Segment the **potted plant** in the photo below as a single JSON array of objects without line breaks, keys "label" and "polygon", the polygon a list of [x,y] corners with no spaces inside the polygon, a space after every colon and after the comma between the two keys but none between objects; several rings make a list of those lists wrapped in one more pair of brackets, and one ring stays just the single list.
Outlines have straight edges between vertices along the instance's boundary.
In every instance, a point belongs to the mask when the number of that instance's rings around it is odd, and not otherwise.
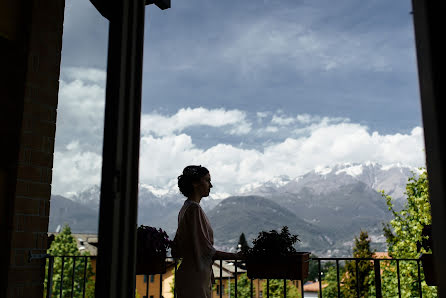
[{"label": "potted plant", "polygon": [[308,276],[309,266],[309,252],[297,252],[294,247],[295,242],[299,240],[297,235],[291,235],[287,226],[284,226],[279,234],[275,229],[269,232],[261,231],[257,238],[253,240],[253,248],[245,247],[242,252],[246,259],[246,265],[248,277],[252,279],[258,278],[269,279],[282,279],[303,280]]},{"label": "potted plant", "polygon": [[136,274],[162,274],[166,272],[166,264],[165,262],[167,250],[171,245],[172,241],[170,241],[166,232],[161,229],[157,229],[153,227],[141,225],[141,226],[137,228],[137,247],[136,270]]}]

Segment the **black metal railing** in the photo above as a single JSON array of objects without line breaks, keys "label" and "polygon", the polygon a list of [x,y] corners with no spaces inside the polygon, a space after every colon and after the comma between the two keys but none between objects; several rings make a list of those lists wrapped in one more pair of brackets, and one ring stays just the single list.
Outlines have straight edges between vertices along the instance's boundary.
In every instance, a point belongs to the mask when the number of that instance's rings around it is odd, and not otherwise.
[{"label": "black metal railing", "polygon": [[[39,257],[32,257],[29,259],[46,258],[46,272],[45,297],[90,297],[87,292],[87,287],[89,280],[89,267],[96,256],[61,256],[39,255]],[[375,297],[383,297],[382,291],[381,262],[393,263],[396,265],[397,285],[398,298],[402,296],[401,287],[401,283],[400,262],[415,262],[417,267],[417,277],[418,297],[423,297],[421,266],[419,259],[388,259],[366,258],[311,258],[309,262],[317,262],[319,290],[318,297],[323,298],[323,281],[324,283],[322,264],[324,262],[329,262],[336,267],[336,278],[337,296],[341,298],[341,288],[343,283],[340,271],[340,262],[354,262],[355,266],[356,276],[358,276],[358,263],[365,261],[373,263],[373,269],[375,293]],[[238,277],[245,272],[239,272],[239,268],[243,267],[243,260],[225,259],[220,259],[215,261],[219,266],[219,275],[216,282],[220,289],[217,296],[221,298],[228,295],[224,295],[223,274],[223,261],[231,262],[234,266],[233,276],[229,279],[234,282],[234,298],[237,298]],[[159,297],[163,297],[163,274],[159,274]],[[264,297],[270,298],[270,280],[266,278],[266,293],[264,293]],[[144,297],[149,297],[149,275],[145,276],[146,285]],[[253,288],[254,280],[250,279],[250,297],[256,297]],[[177,262],[170,257],[166,261],[174,264],[174,276],[176,275],[177,267]],[[358,278],[356,278],[356,296],[360,298],[360,287]],[[284,297],[287,297],[287,280],[283,279],[283,291]],[[301,297],[304,297],[304,281],[301,281]],[[173,286],[173,296],[176,297],[175,286]],[[94,284],[93,289],[90,293],[94,293]]]},{"label": "black metal railing", "polygon": [[[336,268],[336,278],[337,296],[341,298],[341,287],[340,268],[339,261],[350,262],[354,262],[355,266],[355,271],[356,277],[359,276],[358,272],[359,268],[358,263],[364,261],[373,263],[373,272],[374,279],[375,297],[379,298],[383,297],[382,288],[381,263],[384,262],[388,264],[392,263],[396,264],[397,292],[398,298],[402,297],[401,285],[400,262],[411,262],[416,263],[417,269],[417,280],[416,280],[418,292],[418,297],[423,298],[422,280],[420,259],[404,258],[399,259],[383,258],[311,258],[311,261],[318,263],[318,269],[319,297],[323,298],[323,282],[321,264],[322,261],[331,262],[335,264]],[[355,278],[356,283],[355,287],[356,297],[361,297],[359,279],[360,278]]]},{"label": "black metal railing", "polygon": [[93,284],[92,293],[94,293],[94,279],[90,279],[94,274],[92,268],[92,260],[96,260],[96,256],[90,256],[86,255],[78,256],[53,256],[46,254],[41,255],[31,255],[29,260],[38,259],[46,259],[45,270],[45,290],[44,297],[88,297],[92,295],[87,295],[87,285],[90,281]]}]

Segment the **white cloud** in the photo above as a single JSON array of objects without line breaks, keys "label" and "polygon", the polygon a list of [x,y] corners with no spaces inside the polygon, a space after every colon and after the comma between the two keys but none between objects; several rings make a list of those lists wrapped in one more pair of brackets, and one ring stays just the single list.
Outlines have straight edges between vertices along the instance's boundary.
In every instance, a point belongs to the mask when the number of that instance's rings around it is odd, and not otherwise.
[{"label": "white cloud", "polygon": [[[416,126],[410,133],[382,134],[378,132],[370,132],[366,126],[351,122],[346,118],[333,118],[307,114],[290,115],[283,111],[257,113],[255,116],[263,118],[268,115],[273,115],[271,122],[260,123],[254,129],[248,120],[247,113],[241,110],[211,109],[201,108],[184,108],[171,115],[166,115],[159,113],[143,114],[140,153],[140,182],[159,189],[175,187],[177,177],[185,166],[191,164],[202,164],[210,169],[215,187],[212,191],[216,194],[234,194],[245,185],[264,182],[283,175],[295,177],[318,167],[340,163],[373,161],[384,165],[399,163],[417,167],[424,165],[424,153],[423,130]],[[96,71],[86,70],[75,70],[71,81],[61,81],[60,100],[58,117],[53,180],[53,194],[69,194],[100,183],[104,96],[104,88],[101,83],[90,78]],[[200,148],[194,141],[195,134],[188,135],[183,130],[194,126],[206,126],[223,128],[223,133],[243,135],[250,133],[250,138],[259,137],[256,149],[242,146],[219,143],[210,144],[206,148]],[[270,139],[265,142],[264,136],[261,132],[268,131],[276,134],[281,129],[280,125],[285,125],[285,129],[289,132],[286,137],[273,143]]]},{"label": "white cloud", "polygon": [[65,77],[69,80],[79,80],[86,81],[103,86],[105,85],[106,77],[106,71],[99,69],[95,68],[73,67],[69,67],[62,69],[61,77]]},{"label": "white cloud", "polygon": [[63,72],[66,73],[64,80],[60,81],[57,121],[56,140],[56,149],[64,150],[63,148],[74,140],[76,140],[98,147],[95,151],[100,151],[102,148],[101,144],[103,131],[103,126],[105,99],[105,92],[104,88],[105,82],[105,73],[103,70],[93,69],[69,68]]},{"label": "white cloud", "polygon": [[346,124],[350,123],[350,119],[346,118],[338,117],[324,117],[308,115],[304,115],[302,118],[300,114],[296,118],[297,122],[292,132],[296,135],[307,135],[315,131],[320,128],[343,123]]},{"label": "white cloud", "polygon": [[52,188],[52,193],[68,195],[100,183],[100,176],[102,165],[102,142],[105,98],[105,71],[91,68],[67,68],[62,70],[59,92],[55,146]]},{"label": "white cloud", "polygon": [[273,145],[267,146],[262,150],[244,149],[229,145],[219,144],[205,150],[197,148],[193,143],[192,138],[183,134],[176,136],[156,137],[144,137],[141,146],[141,180],[148,184],[166,184],[178,175],[184,166],[191,164],[202,164],[210,169],[216,192],[235,193],[241,188],[248,184],[267,181],[277,176],[284,175],[295,177],[320,166],[348,162],[364,162],[372,160],[383,164],[400,163],[413,166],[424,166],[423,140],[422,129],[418,127],[413,129],[410,134],[381,135],[377,132],[369,133],[367,127],[352,123],[325,124],[314,129],[308,137],[294,138],[288,138],[281,142]]},{"label": "white cloud", "polygon": [[290,117],[284,117],[276,115],[274,115],[271,121],[271,123],[277,125],[281,126],[285,126],[290,125],[296,122],[296,118]]},{"label": "white cloud", "polygon": [[260,124],[264,121],[264,119],[268,117],[269,115],[269,113],[267,112],[256,112],[257,123]]},{"label": "white cloud", "polygon": [[[365,126],[352,123],[322,125],[313,129],[308,137],[288,138],[278,143],[264,147],[263,150],[245,149],[225,144],[218,144],[205,150],[194,145],[192,137],[184,134],[157,137],[149,135],[141,137],[140,162],[140,182],[160,188],[172,187],[184,166],[191,164],[200,164],[209,168],[215,186],[213,190],[217,193],[237,193],[239,189],[248,184],[268,181],[277,176],[284,175],[295,177],[317,167],[347,162],[359,162],[374,161],[383,164],[401,163],[413,166],[424,166],[424,161],[422,128],[417,127],[409,134],[382,135],[377,132],[370,133]],[[97,183],[100,176],[100,155],[89,152],[83,152],[81,146],[72,146],[65,152],[56,152],[54,178],[57,191],[67,187],[72,191]]]},{"label": "white cloud", "polygon": [[267,126],[265,129],[265,131],[270,133],[274,133],[278,132],[279,128],[278,130],[278,127],[274,126]]},{"label": "white cloud", "polygon": [[329,124],[342,123],[351,121],[347,118],[339,117],[323,117],[316,115],[303,114],[299,114],[295,116],[291,116],[285,115],[283,111],[279,110],[273,116],[271,120],[271,124],[281,127],[294,125],[294,131],[298,133],[305,131],[309,131],[314,129],[314,128]]},{"label": "white cloud", "polygon": [[88,151],[81,147],[77,141],[74,141],[67,145],[64,151],[56,150],[54,154],[54,161],[52,181],[52,194],[60,194],[68,196],[92,186],[100,184],[100,176],[102,165],[102,156],[99,154],[94,152]]},{"label": "white cloud", "polygon": [[306,124],[312,122],[313,117],[311,115],[307,114],[300,114],[296,116],[296,120],[301,123]]},{"label": "white cloud", "polygon": [[184,129],[195,126],[228,127],[227,133],[238,135],[248,134],[251,130],[251,124],[247,121],[245,112],[239,110],[209,109],[201,107],[197,108],[185,108],[181,109],[175,114],[171,116],[165,116],[158,113],[144,114],[141,121],[141,130],[143,135],[151,134],[161,136],[166,136],[182,132]]},{"label": "white cloud", "polygon": [[392,28],[391,32],[382,32],[378,34],[372,31],[363,33],[348,32],[348,30],[340,31],[328,26],[312,29],[315,24],[300,22],[296,22],[294,18],[284,18],[276,15],[272,15],[238,27],[233,32],[234,40],[221,49],[223,60],[238,67],[243,75],[253,76],[278,65],[287,65],[304,75],[314,71],[320,72],[349,71],[391,72],[396,69],[407,69],[400,57],[410,57],[414,54],[412,49],[399,48],[400,58],[394,48],[388,46],[391,39],[394,44],[399,39],[406,36],[406,28]]}]

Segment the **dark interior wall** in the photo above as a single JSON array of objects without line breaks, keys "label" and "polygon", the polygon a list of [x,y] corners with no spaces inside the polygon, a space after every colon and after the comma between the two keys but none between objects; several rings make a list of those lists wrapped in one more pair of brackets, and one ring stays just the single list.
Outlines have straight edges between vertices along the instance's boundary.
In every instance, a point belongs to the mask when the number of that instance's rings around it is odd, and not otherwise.
[{"label": "dark interior wall", "polygon": [[41,254],[46,253],[54,146],[62,39],[64,7],[64,0],[39,0],[29,1],[5,0],[0,3],[0,91],[1,106],[0,113],[0,195],[0,230],[5,239],[1,256],[1,274],[0,297],[42,297],[45,260],[28,261],[29,254]]},{"label": "dark interior wall", "polygon": [[[0,115],[0,138],[2,146],[0,146],[0,233],[5,236],[6,243],[11,243],[13,220],[14,201],[17,173],[17,164],[18,160],[24,95],[24,86],[27,64],[27,46],[29,22],[25,21],[30,16],[30,8],[21,6],[21,1],[4,1],[0,6],[0,100],[1,104]],[[11,246],[5,244],[0,255],[1,261],[0,296],[6,298],[6,294]]]}]

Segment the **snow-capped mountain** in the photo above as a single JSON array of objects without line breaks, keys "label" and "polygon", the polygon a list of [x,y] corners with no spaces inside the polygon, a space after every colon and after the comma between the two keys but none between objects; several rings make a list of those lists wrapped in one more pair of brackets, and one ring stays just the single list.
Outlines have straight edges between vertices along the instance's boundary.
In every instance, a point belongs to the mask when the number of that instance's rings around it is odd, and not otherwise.
[{"label": "snow-capped mountain", "polygon": [[[176,228],[178,211],[184,202],[185,198],[176,188],[162,189],[152,186],[144,184],[140,184],[138,198],[138,224],[153,225],[163,227],[168,233],[172,234]],[[97,217],[99,210],[100,186],[95,185],[67,198],[56,195],[52,195],[52,206],[58,206],[50,209],[50,216],[55,220],[51,221],[50,229],[64,223],[59,210],[65,210],[63,214],[74,232],[84,232],[86,225],[79,225],[83,220],[74,216],[70,216],[70,210],[74,211],[73,206],[77,206],[77,209],[84,210],[90,215],[87,221],[91,221],[91,213]],[[215,207],[222,199],[204,198],[201,203],[203,210],[208,211]],[[91,228],[88,232],[96,233],[97,225],[87,225]],[[65,205],[70,206],[70,208],[64,208]]]},{"label": "snow-capped mountain", "polygon": [[336,175],[344,174],[353,177],[366,184],[375,190],[379,192],[383,191],[397,201],[404,199],[405,187],[409,177],[420,173],[419,169],[412,167],[399,164],[395,164],[383,166],[379,164],[370,162],[363,164],[346,164],[342,167],[340,166],[334,170]]},{"label": "snow-capped mountain", "polygon": [[68,199],[72,199],[71,200],[81,204],[94,210],[99,210],[100,189],[100,185],[95,185],[91,187],[73,195]]},{"label": "snow-capped mountain", "polygon": [[[165,207],[173,204],[182,203],[185,199],[183,195],[179,193],[178,189],[176,187],[167,189],[159,188],[145,184],[140,184],[139,186],[138,203],[140,208],[146,206],[154,204]],[[94,210],[99,210],[100,189],[100,185],[95,185],[71,196],[68,198],[71,200],[81,204]],[[220,200],[211,197],[202,199],[202,205],[205,210],[211,210]]]},{"label": "snow-capped mountain", "polygon": [[400,201],[404,199],[405,186],[409,178],[414,174],[420,174],[419,169],[412,167],[399,164],[388,165],[384,166],[377,163],[368,162],[366,163],[347,163],[336,165],[329,167],[319,167],[301,176],[291,179],[286,176],[277,177],[263,184],[254,184],[246,187],[241,191],[247,195],[259,195],[268,196],[283,193],[297,193],[304,188],[310,188],[316,193],[322,194],[333,191],[341,185],[349,184],[355,181],[360,181],[376,191],[379,192],[383,191],[397,201]]},{"label": "snow-capped mountain", "polygon": [[[320,167],[298,177],[279,176],[267,182],[248,185],[243,188],[243,193],[229,199],[204,198],[200,204],[210,216],[211,222],[216,225],[216,242],[223,247],[232,247],[235,236],[245,231],[254,235],[258,227],[275,229],[282,224],[291,226],[290,221],[296,223],[292,225],[296,233],[310,237],[312,250],[327,255],[348,256],[354,238],[361,229],[368,230],[378,249],[384,249],[384,239],[382,235],[382,222],[388,221],[391,215],[379,192],[383,190],[394,198],[397,209],[401,207],[404,201],[405,186],[410,175],[419,173],[418,169],[402,165],[392,165],[384,166],[374,163],[359,164],[350,163],[326,167]],[[177,214],[185,199],[174,186],[170,189],[161,189],[148,185],[141,184],[139,188],[139,200],[138,223],[160,227],[167,231],[173,237],[177,224]],[[70,197],[69,201],[59,196],[53,196],[51,204],[58,207],[50,210],[50,229],[60,224],[66,219],[74,232],[88,232],[81,230],[93,225],[82,224],[86,219],[73,211],[87,209],[81,214],[89,214],[89,221],[93,215],[98,213],[100,189],[98,185]],[[242,210],[234,210],[239,206],[232,201],[248,196],[257,196],[257,201],[276,206],[273,210],[287,210],[286,221],[282,223],[280,218],[271,213],[267,216],[259,216],[260,206],[248,204],[254,199],[245,199]],[[58,210],[64,210],[64,216],[57,215]],[[308,227],[299,223],[306,222]],[[77,203],[79,208],[72,207]],[[323,240],[316,242],[321,236]],[[225,218],[220,218],[223,213]],[[240,223],[234,227],[234,223]],[[313,237],[315,232],[317,237]]]},{"label": "snow-capped mountain", "polygon": [[299,218],[314,225],[325,237],[329,237],[333,241],[330,248],[333,252],[345,254],[351,246],[354,236],[359,234],[360,229],[367,230],[375,242],[376,248],[385,249],[385,243],[382,233],[382,223],[388,221],[391,217],[386,204],[380,193],[381,189],[394,198],[394,209],[400,209],[405,201],[404,192],[408,178],[419,173],[418,169],[398,164],[385,166],[370,162],[362,164],[347,163],[328,167],[320,167],[293,179],[286,177],[278,177],[270,182],[254,187],[247,187],[248,191],[244,195],[257,195],[268,199],[291,211]]},{"label": "snow-capped mountain", "polygon": [[240,195],[248,195],[252,194],[259,195],[266,195],[277,192],[278,189],[292,181],[292,180],[289,176],[285,175],[281,175],[281,176],[274,177],[274,178],[268,181],[261,183],[263,182],[258,182],[249,184],[244,186],[240,189]]}]

